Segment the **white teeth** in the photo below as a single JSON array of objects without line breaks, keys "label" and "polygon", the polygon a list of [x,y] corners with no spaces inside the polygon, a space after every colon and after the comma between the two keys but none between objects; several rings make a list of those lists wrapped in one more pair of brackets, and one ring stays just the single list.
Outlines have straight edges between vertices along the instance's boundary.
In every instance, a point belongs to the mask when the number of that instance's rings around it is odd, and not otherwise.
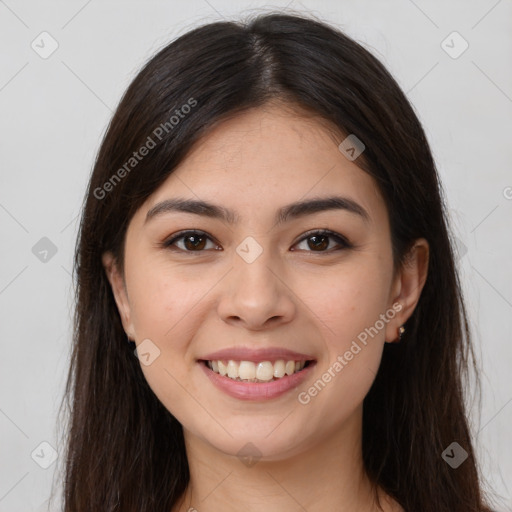
[{"label": "white teeth", "polygon": [[274,377],[276,378],[280,378],[284,377],[285,373],[285,364],[286,364],[284,360],[277,360],[274,364]]},{"label": "white teeth", "polygon": [[259,362],[256,369],[256,378],[260,380],[267,381],[272,380],[274,371],[273,365],[270,361]]},{"label": "white teeth", "polygon": [[250,361],[241,361],[239,365],[238,373],[238,377],[243,380],[248,379],[246,380],[251,380],[256,378],[256,366],[254,362]]},{"label": "white teeth", "polygon": [[227,365],[227,375],[229,378],[236,379],[238,376],[238,369],[239,365],[234,361],[230,360]]},{"label": "white teeth", "polygon": [[218,369],[219,373],[221,376],[225,376],[227,373],[227,365],[225,365],[222,361],[218,361]]},{"label": "white teeth", "polygon": [[295,362],[293,361],[288,361],[286,364],[285,371],[287,375],[292,375],[295,371]]},{"label": "white teeth", "polygon": [[217,360],[207,362],[207,366],[215,372],[222,376],[226,376],[234,380],[242,381],[265,382],[284,377],[286,375],[291,375],[303,369],[307,361],[281,360],[277,360],[273,363],[269,361],[263,361],[256,363],[249,361],[237,361],[231,360],[227,361]]}]

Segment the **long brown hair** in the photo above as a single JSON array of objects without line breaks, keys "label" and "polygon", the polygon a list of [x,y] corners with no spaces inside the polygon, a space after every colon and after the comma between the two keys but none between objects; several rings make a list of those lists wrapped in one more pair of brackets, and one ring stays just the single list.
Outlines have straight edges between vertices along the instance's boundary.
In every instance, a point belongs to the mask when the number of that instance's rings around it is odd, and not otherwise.
[{"label": "long brown hair", "polygon": [[[465,379],[469,369],[476,370],[469,329],[446,218],[444,202],[435,164],[424,132],[408,100],[390,74],[372,54],[342,32],[318,20],[296,15],[270,13],[242,22],[216,22],[196,28],[169,44],[148,61],[127,89],[111,121],[98,153],[85,200],[75,255],[76,302],[74,342],[66,392],[70,424],[66,442],[64,512],[170,511],[187,486],[189,473],[181,425],[161,403],[149,387],[125,335],[101,259],[103,252],[112,251],[122,269],[125,231],[134,213],[173,171],[200,138],[222,120],[272,100],[280,100],[313,113],[363,141],[367,149],[357,163],[374,178],[388,207],[395,264],[401,264],[413,239],[424,237],[431,245],[427,281],[401,344],[386,344],[378,376],[363,403],[363,459],[369,478],[396,499],[409,512],[486,512],[464,404]],[[469,456],[456,470],[442,458],[442,451],[456,441]],[[131,159],[141,146],[151,147],[143,158]]]}]

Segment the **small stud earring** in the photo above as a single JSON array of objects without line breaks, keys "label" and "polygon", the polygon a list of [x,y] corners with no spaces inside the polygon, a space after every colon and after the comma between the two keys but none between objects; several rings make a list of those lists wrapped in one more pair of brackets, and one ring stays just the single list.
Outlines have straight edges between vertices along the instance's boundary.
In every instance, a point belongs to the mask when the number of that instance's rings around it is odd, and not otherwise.
[{"label": "small stud earring", "polygon": [[403,334],[405,333],[405,329],[404,325],[403,325],[399,327],[398,332],[398,342],[401,342],[402,340]]}]

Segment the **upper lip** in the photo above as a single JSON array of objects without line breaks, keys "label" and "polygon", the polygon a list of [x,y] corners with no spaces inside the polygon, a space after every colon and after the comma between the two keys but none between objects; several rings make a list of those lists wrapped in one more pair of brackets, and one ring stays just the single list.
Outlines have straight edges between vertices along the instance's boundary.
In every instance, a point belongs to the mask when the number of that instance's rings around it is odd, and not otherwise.
[{"label": "upper lip", "polygon": [[257,349],[242,347],[232,347],[223,349],[210,353],[198,360],[210,361],[221,360],[226,361],[230,360],[239,361],[250,361],[254,362],[267,361],[273,361],[281,359],[287,361],[291,360],[298,361],[311,361],[315,359],[312,355],[301,353],[278,347],[273,347]]}]

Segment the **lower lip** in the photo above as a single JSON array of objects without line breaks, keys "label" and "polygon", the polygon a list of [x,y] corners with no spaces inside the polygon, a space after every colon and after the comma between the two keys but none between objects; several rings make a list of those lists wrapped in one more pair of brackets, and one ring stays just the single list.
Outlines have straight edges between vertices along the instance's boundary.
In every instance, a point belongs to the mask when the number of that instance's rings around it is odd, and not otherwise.
[{"label": "lower lip", "polygon": [[275,398],[284,394],[300,385],[309,375],[316,362],[311,361],[307,367],[297,373],[290,375],[286,375],[283,377],[273,381],[257,383],[236,381],[228,377],[222,376],[209,368],[203,361],[199,362],[203,370],[214,385],[222,391],[232,397],[243,400],[265,400]]}]

